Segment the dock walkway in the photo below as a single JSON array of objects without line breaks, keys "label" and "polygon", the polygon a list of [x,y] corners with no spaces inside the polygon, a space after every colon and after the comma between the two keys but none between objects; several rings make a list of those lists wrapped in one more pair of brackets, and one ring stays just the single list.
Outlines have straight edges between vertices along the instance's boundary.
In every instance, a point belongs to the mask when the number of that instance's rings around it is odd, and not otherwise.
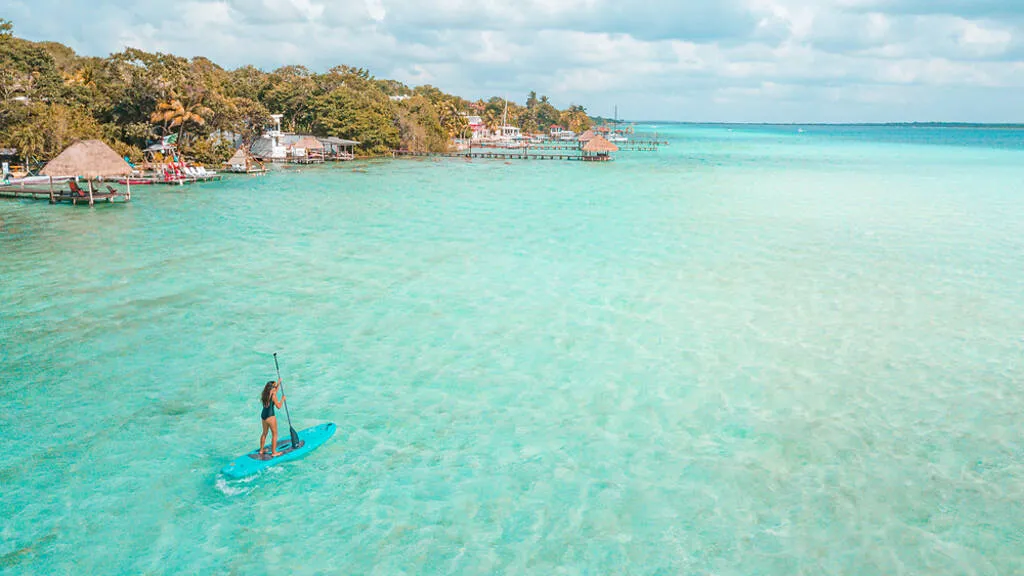
[{"label": "dock walkway", "polygon": [[115,200],[130,201],[130,194],[117,190],[113,192],[105,191],[106,192],[93,191],[91,195],[77,195],[64,188],[42,188],[30,186],[14,185],[1,185],[0,190],[0,198],[25,198],[37,200],[47,200],[52,204],[63,202],[69,202],[75,205],[80,203],[92,205],[97,202],[114,202]]},{"label": "dock walkway", "polygon": [[393,156],[398,157],[438,157],[476,159],[519,160],[552,160],[598,162],[610,161],[612,159],[609,155],[592,156],[580,154],[571,154],[556,152],[538,151],[534,149],[474,149],[465,151],[442,153],[416,152],[401,150],[394,151]]}]

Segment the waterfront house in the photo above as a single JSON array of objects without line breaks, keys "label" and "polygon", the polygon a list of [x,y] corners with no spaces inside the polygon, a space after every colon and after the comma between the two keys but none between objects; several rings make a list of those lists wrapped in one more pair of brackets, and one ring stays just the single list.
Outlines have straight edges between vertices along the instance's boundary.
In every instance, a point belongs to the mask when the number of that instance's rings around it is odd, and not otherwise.
[{"label": "waterfront house", "polygon": [[479,115],[470,115],[465,117],[471,131],[471,139],[477,141],[489,138],[491,134],[483,120]]},{"label": "waterfront house", "polygon": [[565,141],[575,140],[576,136],[576,133],[572,131],[564,129],[562,126],[556,125],[552,125],[549,132],[550,138],[554,140]]},{"label": "waterfront house", "polygon": [[324,151],[325,159],[334,160],[355,160],[354,147],[359,145],[361,142],[334,137],[320,138],[320,142],[324,145]]},{"label": "waterfront house", "polygon": [[294,135],[285,133],[281,129],[282,114],[271,115],[273,122],[273,127],[262,134],[250,147],[250,153],[255,157],[263,161],[284,161],[288,159],[288,148],[299,139]]}]

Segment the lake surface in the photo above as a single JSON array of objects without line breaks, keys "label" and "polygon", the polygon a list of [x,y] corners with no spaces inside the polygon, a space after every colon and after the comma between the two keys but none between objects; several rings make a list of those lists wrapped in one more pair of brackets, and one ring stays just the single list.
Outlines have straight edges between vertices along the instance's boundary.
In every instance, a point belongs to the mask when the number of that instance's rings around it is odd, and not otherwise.
[{"label": "lake surface", "polygon": [[[1024,131],[842,127],[647,126],[672,143],[657,153],[620,153],[613,164],[400,159],[297,169],[191,187],[136,189],[131,204],[88,208],[0,200],[0,357],[4,371],[0,431],[8,448],[1,456],[0,573],[672,574],[761,575],[828,574],[1015,574],[1024,569]],[[339,426],[334,439],[300,462],[279,466],[249,481],[227,482],[217,470],[258,443],[260,386],[274,375],[272,352],[278,351],[295,428],[332,421]]]}]

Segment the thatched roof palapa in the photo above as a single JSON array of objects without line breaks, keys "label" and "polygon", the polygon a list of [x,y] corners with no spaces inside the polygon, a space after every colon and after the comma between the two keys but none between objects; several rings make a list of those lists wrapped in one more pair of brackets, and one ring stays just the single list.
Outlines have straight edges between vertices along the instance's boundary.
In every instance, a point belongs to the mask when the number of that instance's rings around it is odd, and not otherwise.
[{"label": "thatched roof palapa", "polygon": [[128,176],[132,174],[132,168],[120,155],[100,140],[86,140],[74,143],[46,165],[40,173],[45,176],[62,177],[80,177],[91,179],[108,176]]},{"label": "thatched roof palapa", "polygon": [[294,148],[300,148],[308,150],[322,150],[324,147],[322,143],[316,138],[309,136],[304,136],[291,146]]},{"label": "thatched roof palapa", "polygon": [[605,154],[619,151],[618,147],[603,137],[599,136],[595,136],[583,147],[583,151],[587,153],[592,153]]},{"label": "thatched roof palapa", "polygon": [[248,155],[245,150],[246,149],[240,147],[230,159],[225,163],[231,165],[245,165],[248,159]]},{"label": "thatched roof palapa", "polygon": [[578,141],[586,143],[590,141],[596,137],[595,133],[591,130],[587,130],[582,134],[578,137]]}]

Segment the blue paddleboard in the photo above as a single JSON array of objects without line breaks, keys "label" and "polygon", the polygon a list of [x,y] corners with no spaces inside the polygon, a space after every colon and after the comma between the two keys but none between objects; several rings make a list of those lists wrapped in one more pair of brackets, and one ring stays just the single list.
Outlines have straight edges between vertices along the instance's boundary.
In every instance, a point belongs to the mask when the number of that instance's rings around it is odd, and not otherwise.
[{"label": "blue paddleboard", "polygon": [[222,469],[221,473],[230,478],[237,479],[252,475],[272,466],[301,458],[319,447],[334,435],[337,426],[333,423],[326,423],[298,432],[299,440],[299,447],[293,448],[287,430],[284,430],[285,438],[279,439],[277,450],[283,454],[272,458],[269,453],[260,454],[255,450],[237,458]]}]

